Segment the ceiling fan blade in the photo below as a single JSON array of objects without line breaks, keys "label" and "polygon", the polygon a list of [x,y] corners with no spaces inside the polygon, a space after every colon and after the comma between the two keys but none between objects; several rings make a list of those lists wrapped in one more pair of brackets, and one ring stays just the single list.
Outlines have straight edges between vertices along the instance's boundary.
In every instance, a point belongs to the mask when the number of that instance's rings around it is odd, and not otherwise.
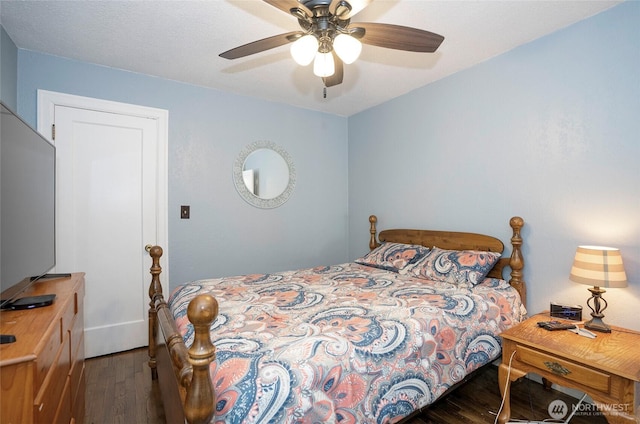
[{"label": "ceiling fan blade", "polygon": [[400,50],[418,52],[435,52],[444,40],[443,36],[427,31],[414,28],[396,25],[379,23],[364,23],[359,22],[351,24],[355,27],[364,28],[365,32],[364,36],[360,40],[362,43],[382,47]]},{"label": "ceiling fan blade", "polygon": [[323,77],[322,79],[325,87],[330,87],[341,84],[343,80],[344,68],[343,62],[337,55],[334,50],[332,53],[334,59],[334,63],[335,69],[334,74],[328,77]]},{"label": "ceiling fan blade", "polygon": [[219,56],[226,59],[235,59],[258,53],[264,51],[281,46],[294,41],[305,33],[298,31],[294,31],[262,39],[231,49],[220,54]]},{"label": "ceiling fan blade", "polygon": [[370,4],[372,0],[332,0],[329,9],[332,14],[342,20],[346,20],[349,19],[358,13]]},{"label": "ceiling fan blade", "polygon": [[313,17],[313,12],[300,2],[296,0],[262,0],[267,3],[283,11],[288,14],[291,14],[291,10],[298,8],[298,9],[302,10],[307,17]]}]

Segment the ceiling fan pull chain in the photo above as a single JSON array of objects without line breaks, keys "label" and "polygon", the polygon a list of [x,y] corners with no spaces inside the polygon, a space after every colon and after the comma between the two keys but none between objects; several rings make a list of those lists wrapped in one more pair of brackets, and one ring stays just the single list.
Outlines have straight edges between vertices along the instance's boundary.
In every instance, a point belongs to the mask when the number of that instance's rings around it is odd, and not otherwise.
[{"label": "ceiling fan pull chain", "polygon": [[323,98],[326,98],[327,96],[327,91],[326,87],[327,86],[323,87]]}]

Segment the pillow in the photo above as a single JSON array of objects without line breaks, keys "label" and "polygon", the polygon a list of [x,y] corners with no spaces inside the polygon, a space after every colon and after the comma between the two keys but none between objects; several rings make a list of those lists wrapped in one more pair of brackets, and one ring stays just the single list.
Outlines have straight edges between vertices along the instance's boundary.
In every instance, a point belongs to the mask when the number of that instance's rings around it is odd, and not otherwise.
[{"label": "pillow", "polygon": [[406,274],[415,277],[435,281],[439,281],[457,284],[469,284],[474,286],[482,282],[501,256],[501,254],[496,252],[464,250],[460,251],[456,250],[446,250],[435,247],[433,247],[427,255],[416,262],[406,270]]},{"label": "pillow", "polygon": [[386,242],[384,242],[364,256],[355,260],[356,263],[397,272],[427,255],[430,249],[420,245]]}]

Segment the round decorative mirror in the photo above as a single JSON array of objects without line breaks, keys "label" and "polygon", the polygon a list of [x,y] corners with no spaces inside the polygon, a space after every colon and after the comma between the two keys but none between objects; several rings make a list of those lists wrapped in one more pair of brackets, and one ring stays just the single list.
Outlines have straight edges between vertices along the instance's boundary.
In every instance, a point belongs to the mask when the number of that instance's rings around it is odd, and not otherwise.
[{"label": "round decorative mirror", "polygon": [[235,161],[233,167],[233,177],[236,188],[241,197],[251,205],[261,208],[275,208],[286,202],[292,193],[296,179],[296,174],[292,159],[286,151],[274,143],[266,141],[258,141],[249,145],[242,150]]}]

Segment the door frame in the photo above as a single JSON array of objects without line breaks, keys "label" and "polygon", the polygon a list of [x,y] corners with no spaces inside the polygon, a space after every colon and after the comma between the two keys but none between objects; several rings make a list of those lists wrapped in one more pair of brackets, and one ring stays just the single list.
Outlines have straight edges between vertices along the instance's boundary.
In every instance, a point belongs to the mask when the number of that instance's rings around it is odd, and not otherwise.
[{"label": "door frame", "polygon": [[[55,145],[55,141],[52,138],[52,125],[55,121],[55,106],[61,106],[147,118],[155,121],[157,126],[157,155],[158,159],[156,181],[157,197],[156,211],[157,217],[156,240],[151,242],[161,246],[164,252],[160,262],[164,275],[168,276],[168,254],[169,250],[168,239],[168,110],[68,94],[38,89],[37,94],[37,129],[44,137]],[[168,293],[167,281],[161,281],[163,292]],[[143,281],[150,282],[151,278],[147,273],[148,278]],[[151,260],[149,260],[149,268],[151,265]],[[144,250],[144,245],[139,247]]]}]

